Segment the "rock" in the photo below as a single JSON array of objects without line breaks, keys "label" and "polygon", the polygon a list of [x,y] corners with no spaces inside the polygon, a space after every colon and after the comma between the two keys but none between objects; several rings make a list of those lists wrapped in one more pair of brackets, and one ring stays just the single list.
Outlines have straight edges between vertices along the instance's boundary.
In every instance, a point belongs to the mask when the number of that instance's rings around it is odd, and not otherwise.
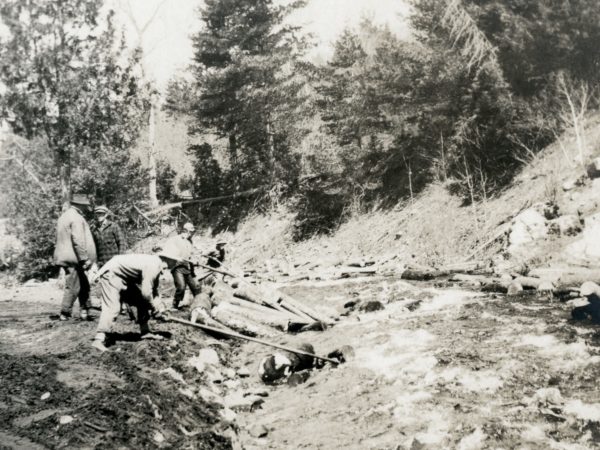
[{"label": "rock", "polygon": [[377,311],[382,310],[384,309],[384,305],[379,301],[373,300],[375,301],[371,301],[361,304],[359,308],[361,310],[359,311],[368,312],[373,312]]},{"label": "rock", "polygon": [[299,385],[302,384],[307,381],[311,374],[307,371],[301,371],[303,372],[294,373],[289,376],[287,380],[287,384],[290,386],[294,387]]},{"label": "rock", "polygon": [[600,214],[596,214],[586,218],[583,232],[580,239],[568,245],[563,252],[562,258],[569,263],[587,266],[597,266],[600,261],[600,239],[597,238],[600,236]]},{"label": "rock", "polygon": [[345,345],[331,352],[327,355],[329,358],[336,359],[343,363],[351,359],[355,356],[354,348],[348,345]]},{"label": "rock", "polygon": [[256,424],[252,426],[247,430],[249,434],[253,437],[258,438],[266,437],[268,434],[268,430],[264,425]]},{"label": "rock", "polygon": [[256,409],[261,407],[262,403],[264,403],[264,399],[258,396],[253,395],[249,395],[245,396],[242,392],[238,391],[227,395],[224,399],[225,407],[230,409],[234,411],[252,411]]},{"label": "rock", "polygon": [[157,444],[161,444],[165,441],[165,437],[164,436],[160,431],[156,430],[153,435],[153,439]]},{"label": "rock", "polygon": [[181,388],[177,390],[183,395],[191,399],[195,399],[196,397],[194,393],[190,388],[186,388],[186,389]]},{"label": "rock", "polygon": [[203,373],[205,373],[209,382],[213,383],[218,384],[222,383],[224,380],[224,378],[220,370],[215,367],[211,366],[207,366],[209,367],[206,367]]},{"label": "rock", "polygon": [[513,281],[508,287],[507,296],[512,296],[516,295],[522,291],[523,291],[523,286],[519,283],[515,281]]},{"label": "rock", "polygon": [[237,375],[242,378],[245,378],[250,376],[250,372],[248,368],[246,367],[242,367],[237,370]]},{"label": "rock", "polygon": [[188,359],[187,364],[191,366],[196,368],[200,372],[204,372],[207,367],[212,367],[219,366],[220,362],[218,354],[214,349],[208,348],[203,348],[199,353],[199,355]]},{"label": "rock", "polygon": [[182,375],[174,369],[170,367],[162,370],[158,373],[162,374],[166,374],[167,375],[176,381],[183,383],[185,383],[185,381]]},{"label": "rock", "polygon": [[221,410],[220,409],[220,414],[224,420],[231,423],[235,422],[237,415],[234,411],[226,407]]},{"label": "rock", "polygon": [[42,400],[47,400],[51,396],[50,392],[47,392],[43,394],[40,398]]},{"label": "rock", "polygon": [[591,179],[600,178],[600,158],[595,158],[591,163],[586,166],[586,172],[589,178]]},{"label": "rock", "polygon": [[562,190],[566,192],[575,189],[575,188],[577,185],[577,179],[569,179],[562,184]]},{"label": "rock", "polygon": [[567,215],[561,216],[548,222],[548,230],[550,234],[555,234],[561,236],[574,236],[578,234],[582,231],[582,225],[580,220],[577,215],[571,214],[573,215]]},{"label": "rock", "polygon": [[200,388],[198,392],[198,393],[203,400],[209,403],[222,403],[222,399],[220,396],[213,392],[209,390],[204,388]]},{"label": "rock", "polygon": [[229,379],[222,384],[226,387],[231,390],[237,389],[240,385],[241,384],[239,380],[235,380]]},{"label": "rock", "polygon": [[231,368],[226,368],[224,372],[225,377],[229,378],[230,379],[234,379],[236,376],[236,371]]},{"label": "rock", "polygon": [[547,228],[545,218],[533,208],[529,208],[518,215],[514,218],[510,229],[508,253],[514,256],[526,254],[528,245],[547,236]]},{"label": "rock", "polygon": [[74,418],[72,416],[68,415],[64,415],[59,418],[59,422],[61,425],[65,425],[70,423],[73,422]]}]

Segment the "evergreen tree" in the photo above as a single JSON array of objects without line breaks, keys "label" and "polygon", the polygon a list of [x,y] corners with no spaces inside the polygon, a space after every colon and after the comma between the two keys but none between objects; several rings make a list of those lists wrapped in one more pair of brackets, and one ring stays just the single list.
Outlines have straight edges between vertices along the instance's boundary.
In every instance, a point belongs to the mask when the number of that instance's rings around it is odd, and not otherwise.
[{"label": "evergreen tree", "polygon": [[193,131],[212,132],[228,140],[229,160],[235,190],[293,177],[295,171],[289,172],[291,159],[289,148],[289,129],[283,125],[289,122],[289,117],[302,101],[300,94],[304,81],[298,68],[298,60],[306,48],[306,42],[297,36],[297,29],[285,24],[284,20],[293,9],[303,5],[304,1],[296,1],[286,6],[276,6],[272,0],[207,0],[200,14],[206,27],[193,37],[195,52],[194,74],[199,94],[193,103],[191,112],[197,121]]}]

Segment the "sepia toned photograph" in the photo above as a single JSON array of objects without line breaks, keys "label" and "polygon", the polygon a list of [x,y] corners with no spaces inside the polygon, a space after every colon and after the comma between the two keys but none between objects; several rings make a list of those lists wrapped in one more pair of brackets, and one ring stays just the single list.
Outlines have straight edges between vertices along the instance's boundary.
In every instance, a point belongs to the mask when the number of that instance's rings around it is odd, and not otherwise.
[{"label": "sepia toned photograph", "polygon": [[0,0],[0,450],[76,449],[321,450],[582,450],[600,448],[600,4],[599,0]]}]

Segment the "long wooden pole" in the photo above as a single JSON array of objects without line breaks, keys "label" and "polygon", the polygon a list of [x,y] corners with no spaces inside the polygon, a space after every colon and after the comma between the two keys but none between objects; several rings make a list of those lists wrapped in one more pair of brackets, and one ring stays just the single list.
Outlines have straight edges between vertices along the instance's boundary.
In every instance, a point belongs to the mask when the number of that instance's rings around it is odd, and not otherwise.
[{"label": "long wooden pole", "polygon": [[313,357],[319,359],[338,365],[340,361],[307,352],[289,347],[277,344],[260,339],[246,336],[235,332],[206,325],[195,323],[167,315],[164,316],[167,321],[176,322],[185,325],[205,330],[219,333],[228,336],[256,343],[301,355]]}]

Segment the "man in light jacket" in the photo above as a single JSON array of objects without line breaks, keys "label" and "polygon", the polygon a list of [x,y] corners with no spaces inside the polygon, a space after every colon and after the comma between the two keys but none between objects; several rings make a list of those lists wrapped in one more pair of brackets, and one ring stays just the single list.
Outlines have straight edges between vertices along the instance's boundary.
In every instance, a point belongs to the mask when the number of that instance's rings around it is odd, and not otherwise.
[{"label": "man in light jacket", "polygon": [[74,194],[70,203],[70,207],[58,218],[56,230],[56,245],[54,253],[54,263],[65,270],[65,286],[59,319],[63,321],[68,320],[71,316],[74,302],[78,297],[80,306],[80,317],[83,321],[88,319],[88,315],[90,287],[86,273],[96,261],[96,250],[92,234],[89,226],[82,214],[91,207],[89,197],[79,194]]},{"label": "man in light jacket", "polygon": [[168,255],[161,253],[159,255],[133,254],[117,255],[110,259],[99,271],[95,276],[100,286],[102,300],[101,313],[96,334],[92,346],[101,351],[107,351],[106,342],[107,334],[111,332],[112,326],[120,311],[122,302],[137,309],[137,321],[140,327],[142,339],[161,339],[161,336],[150,332],[148,321],[152,315],[157,319],[165,312],[159,297],[158,288],[160,275],[164,269],[173,267],[177,262]]},{"label": "man in light jacket", "polygon": [[195,231],[195,226],[191,223],[185,223],[181,233],[172,237],[167,240],[162,248],[163,253],[173,255],[177,262],[171,269],[175,287],[175,292],[172,305],[174,309],[179,309],[182,301],[185,295],[186,285],[195,297],[201,293],[201,287],[195,277],[193,266],[189,263],[194,249],[192,243],[192,237]]}]

